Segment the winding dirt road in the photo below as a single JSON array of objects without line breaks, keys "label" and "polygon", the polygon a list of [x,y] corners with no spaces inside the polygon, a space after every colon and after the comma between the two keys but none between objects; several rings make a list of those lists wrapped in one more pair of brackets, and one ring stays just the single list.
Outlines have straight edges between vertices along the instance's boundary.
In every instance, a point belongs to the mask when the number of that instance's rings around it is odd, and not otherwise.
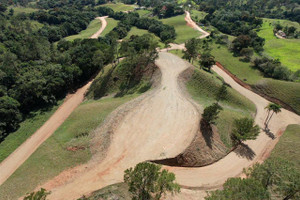
[{"label": "winding dirt road", "polygon": [[64,199],[76,199],[83,195],[108,185],[122,181],[124,170],[135,165],[140,162],[148,160],[162,159],[175,156],[182,152],[191,142],[199,127],[200,116],[196,108],[192,102],[185,97],[178,84],[178,75],[190,66],[187,62],[169,53],[160,53],[159,58],[156,62],[160,69],[162,74],[161,86],[145,94],[147,96],[131,110],[127,114],[120,123],[115,131],[114,130],[112,141],[105,159],[99,164],[92,161],[88,166],[86,171],[75,177],[66,184],[56,188],[52,189],[52,193],[48,198],[57,200]]},{"label": "winding dirt road", "polygon": [[107,25],[107,23],[106,18],[109,16],[106,16],[102,17],[98,17],[95,19],[99,19],[101,22],[101,28],[94,34],[89,38],[94,39],[98,38],[105,29]]}]

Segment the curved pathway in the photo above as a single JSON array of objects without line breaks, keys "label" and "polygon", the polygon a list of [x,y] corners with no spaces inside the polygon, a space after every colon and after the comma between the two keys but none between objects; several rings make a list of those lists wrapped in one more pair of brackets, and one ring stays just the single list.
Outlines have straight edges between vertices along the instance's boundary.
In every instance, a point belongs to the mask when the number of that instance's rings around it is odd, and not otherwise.
[{"label": "curved pathway", "polygon": [[94,39],[98,38],[105,29],[107,25],[107,23],[106,18],[109,16],[106,16],[102,17],[98,17],[95,19],[99,19],[101,22],[101,28],[94,34],[89,38]]},{"label": "curved pathway", "polygon": [[124,170],[146,160],[162,159],[175,156],[182,152],[191,142],[199,128],[200,115],[192,102],[187,99],[181,90],[178,83],[178,75],[191,65],[174,55],[167,53],[159,53],[159,59],[155,62],[160,69],[162,74],[161,86],[145,94],[147,96],[125,115],[114,131],[112,140],[105,159],[100,164],[92,161],[88,165],[86,170],[78,175],[73,177],[69,182],[59,187],[53,189],[49,199],[53,199],[57,200],[64,199],[74,199],[108,185],[122,181]]}]

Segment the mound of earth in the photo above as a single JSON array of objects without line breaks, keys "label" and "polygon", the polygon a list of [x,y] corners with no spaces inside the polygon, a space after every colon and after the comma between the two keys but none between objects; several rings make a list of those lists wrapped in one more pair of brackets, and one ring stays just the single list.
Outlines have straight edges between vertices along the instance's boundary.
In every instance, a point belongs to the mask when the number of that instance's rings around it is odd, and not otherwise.
[{"label": "mound of earth", "polygon": [[[199,129],[193,140],[189,146],[185,150],[185,151],[173,158],[166,159],[153,161],[154,162],[160,164],[172,166],[189,167],[199,167],[211,164],[219,160],[227,155],[228,151],[227,147],[223,143],[220,138],[215,126],[210,126],[205,123],[201,120],[199,124]],[[190,67],[180,75],[181,88],[185,89],[185,84],[192,76],[194,72],[194,68]],[[197,105],[199,111],[200,109],[200,105]]]}]

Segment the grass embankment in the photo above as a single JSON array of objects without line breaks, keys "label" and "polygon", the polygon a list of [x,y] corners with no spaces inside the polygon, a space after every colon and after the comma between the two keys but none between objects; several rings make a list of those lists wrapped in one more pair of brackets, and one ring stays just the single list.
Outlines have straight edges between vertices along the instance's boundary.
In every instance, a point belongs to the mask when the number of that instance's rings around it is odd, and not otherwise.
[{"label": "grass embankment", "polygon": [[[82,103],[58,129],[49,139],[45,141],[29,159],[0,187],[0,199],[16,199],[28,192],[30,192],[38,186],[44,183],[48,180],[56,176],[64,170],[86,162],[91,158],[91,154],[89,148],[90,133],[103,122],[108,115],[120,105],[138,96],[135,94],[133,95],[128,95],[121,98],[108,98],[97,100],[89,100]],[[71,147],[78,150],[75,151],[71,151],[67,149]]]},{"label": "grass embankment", "polygon": [[215,59],[219,62],[227,69],[233,74],[243,81],[251,85],[253,89],[260,93],[262,93],[271,97],[278,99],[292,107],[297,113],[300,113],[300,82],[290,82],[272,79],[270,78],[264,78],[262,74],[257,70],[252,68],[250,63],[241,62],[238,57],[234,57],[229,51],[226,46],[218,45],[215,44],[211,47],[213,48],[212,53],[215,57]]},{"label": "grass embankment", "polygon": [[263,24],[258,33],[258,35],[266,40],[265,43],[264,47],[266,55],[270,56],[281,61],[282,65],[283,65],[294,71],[300,70],[300,39],[280,39],[275,36],[274,36],[273,32],[274,26],[272,25],[278,22],[284,27],[287,26],[292,26],[296,27],[299,32],[300,30],[300,26],[298,23],[289,21],[287,20],[267,19],[263,19]]},{"label": "grass embankment", "polygon": [[300,150],[300,125],[289,125],[283,135],[281,136],[279,141],[272,152],[271,157],[278,157],[289,161],[293,163],[298,170],[300,170],[300,156],[299,158]]},{"label": "grass embankment", "polygon": [[[224,110],[220,112],[219,118],[217,121],[216,125],[219,131],[220,136],[223,143],[230,149],[232,145],[230,135],[233,125],[234,118],[235,119],[247,116],[248,117],[254,116],[256,108],[254,104],[249,100],[231,88],[227,86],[228,94],[225,100],[220,102],[220,104]],[[199,64],[195,66],[197,66],[191,79],[187,83],[187,89],[190,94],[194,100],[200,104],[204,108],[210,105],[215,102],[215,98],[218,91],[222,84],[222,78],[218,77],[216,73],[209,73],[203,70],[198,69]],[[182,52],[178,50],[169,51],[182,58]],[[197,62],[193,63],[196,64]]]},{"label": "grass embankment", "polygon": [[36,131],[48,120],[61,104],[64,101],[59,101],[57,105],[46,111],[38,110],[40,111],[31,112],[27,118],[21,123],[19,129],[16,131],[7,136],[4,141],[0,144],[0,162],[1,162],[7,157],[15,150],[25,141]]},{"label": "grass embankment", "polygon": [[135,6],[133,5],[129,5],[121,3],[110,3],[101,5],[102,6],[108,7],[112,9],[116,12],[125,11],[130,11],[134,10]]},{"label": "grass embankment", "polygon": [[185,14],[181,15],[176,16],[160,20],[165,24],[169,24],[168,25],[174,26],[177,35],[174,42],[179,44],[183,43],[188,40],[192,38],[195,38],[201,36],[201,33],[198,31],[190,27],[188,27],[186,22],[184,18],[185,18]]},{"label": "grass embankment", "polygon": [[118,183],[106,187],[92,193],[87,199],[88,200],[93,200],[106,199],[110,199],[127,200],[131,200],[132,198],[132,196],[128,190],[130,190],[129,189],[126,183]]},{"label": "grass embankment", "polygon": [[76,39],[86,39],[90,37],[98,31],[101,27],[101,25],[102,25],[100,20],[98,19],[93,19],[95,20],[91,21],[87,28],[88,29],[86,29],[75,35],[72,35],[65,38],[68,41],[72,41]]},{"label": "grass embankment", "polygon": [[149,34],[153,36],[156,42],[157,40],[159,47],[163,48],[164,46],[164,45],[161,41],[159,37],[158,37],[154,34],[149,32],[149,31],[137,28],[138,27],[133,26],[129,32],[128,31],[128,35],[123,39],[129,39],[132,35],[136,35],[141,36],[145,34]]},{"label": "grass embankment", "polygon": [[119,21],[112,18],[106,18],[107,24],[106,28],[104,30],[101,34],[101,36],[104,36],[108,33],[114,28],[116,27]]}]

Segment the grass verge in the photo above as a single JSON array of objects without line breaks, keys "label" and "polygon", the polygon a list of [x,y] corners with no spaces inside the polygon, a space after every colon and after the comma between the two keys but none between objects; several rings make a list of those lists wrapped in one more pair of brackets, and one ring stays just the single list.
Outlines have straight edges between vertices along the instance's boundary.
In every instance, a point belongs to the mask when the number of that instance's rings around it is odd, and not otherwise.
[{"label": "grass verge", "polygon": [[99,19],[95,19],[91,21],[87,28],[88,29],[86,29],[82,31],[78,34],[66,37],[65,39],[68,41],[72,41],[76,39],[85,39],[90,37],[95,33],[101,28],[101,21]]},{"label": "grass verge", "polygon": [[[44,183],[48,180],[56,176],[67,168],[73,167],[86,162],[92,157],[89,150],[89,133],[101,124],[108,115],[120,105],[136,97],[138,95],[130,95],[119,98],[107,98],[100,100],[92,100],[86,101],[79,106],[48,140],[44,142],[30,158],[0,187],[0,199],[16,199],[28,192],[30,192],[38,186]],[[68,150],[68,147],[74,147],[78,149],[74,151]]]},{"label": "grass verge", "polygon": [[57,105],[46,111],[38,110],[40,111],[31,112],[29,116],[20,125],[19,129],[16,131],[7,136],[0,146],[0,162],[1,162],[6,158],[24,142],[35,132],[48,120],[57,109],[63,102],[64,101],[59,101]]},{"label": "grass verge", "polygon": [[169,24],[168,25],[174,26],[177,36],[176,35],[175,43],[181,44],[188,40],[192,38],[195,38],[201,36],[201,33],[198,31],[190,27],[188,27],[186,21],[184,20],[185,16],[186,15],[179,15],[177,16],[164,19],[160,20],[165,24]]}]

